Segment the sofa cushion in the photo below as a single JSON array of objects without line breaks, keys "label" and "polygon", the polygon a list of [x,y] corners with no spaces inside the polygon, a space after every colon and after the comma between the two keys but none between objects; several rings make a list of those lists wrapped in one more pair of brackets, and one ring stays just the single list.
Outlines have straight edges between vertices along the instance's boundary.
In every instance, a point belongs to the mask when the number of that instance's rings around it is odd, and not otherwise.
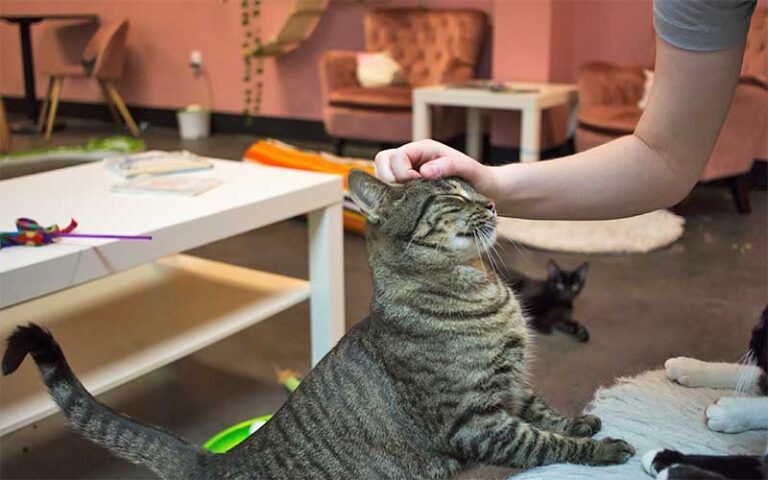
[{"label": "sofa cushion", "polygon": [[742,78],[764,87],[768,86],[768,8],[756,8],[751,19],[751,24],[746,43],[744,56],[741,74]]},{"label": "sofa cushion", "polygon": [[633,132],[642,114],[642,110],[633,104],[631,105],[594,105],[581,108],[579,112],[579,122],[580,126],[596,130],[604,131],[606,133],[618,135],[629,134]]},{"label": "sofa cushion", "polygon": [[357,54],[357,63],[356,74],[358,82],[361,86],[367,88],[400,85],[405,84],[403,73],[401,68],[388,52],[367,53],[361,52]]},{"label": "sofa cushion", "polygon": [[411,95],[412,89],[408,86],[387,86],[383,87],[349,87],[337,89],[329,94],[329,101],[332,106],[341,106],[363,108],[406,110],[410,111],[412,103],[412,99]]}]

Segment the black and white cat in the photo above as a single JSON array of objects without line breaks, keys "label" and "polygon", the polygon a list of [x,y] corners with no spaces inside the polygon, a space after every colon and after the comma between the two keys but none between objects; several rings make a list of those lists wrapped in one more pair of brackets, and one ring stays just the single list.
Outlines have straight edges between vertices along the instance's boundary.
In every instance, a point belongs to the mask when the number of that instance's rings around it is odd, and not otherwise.
[{"label": "black and white cat", "polygon": [[547,266],[547,277],[542,280],[531,278],[508,268],[499,268],[498,272],[505,282],[518,293],[519,301],[524,305],[530,319],[530,325],[538,332],[544,334],[551,334],[556,329],[574,337],[581,342],[587,342],[591,336],[584,326],[573,318],[573,302],[580,293],[585,285],[588,268],[588,264],[584,263],[572,271],[565,270],[559,267],[555,261],[550,259]]},{"label": "black and white cat", "polygon": [[[706,409],[707,426],[712,430],[725,433],[737,433],[749,430],[768,430],[768,307],[766,307],[757,326],[753,329],[747,359],[744,364],[711,363],[684,357],[671,358],[665,364],[666,374],[669,379],[688,387],[702,387],[732,389],[738,392],[753,393],[761,396],[722,397]],[[720,479],[768,479],[768,449],[763,456],[723,456],[689,455],[669,450],[653,450],[643,456],[643,466],[648,473],[656,476],[657,480]]]}]

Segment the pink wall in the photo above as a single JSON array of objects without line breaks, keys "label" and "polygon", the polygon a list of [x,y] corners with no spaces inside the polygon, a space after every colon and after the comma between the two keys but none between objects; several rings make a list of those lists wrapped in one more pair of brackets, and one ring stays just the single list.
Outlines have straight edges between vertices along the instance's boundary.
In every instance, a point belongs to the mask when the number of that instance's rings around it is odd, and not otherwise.
[{"label": "pink wall", "polygon": [[[194,79],[187,65],[189,52],[194,49],[202,50],[204,65],[212,85],[214,110],[226,112],[240,112],[242,108],[242,75],[240,11],[240,0],[152,0],[0,0],[0,13],[97,13],[103,21],[126,18],[131,22],[126,76],[117,84],[129,104],[162,108],[176,108],[186,104],[205,102],[205,81]],[[321,118],[320,90],[317,63],[323,51],[330,49],[363,49],[362,17],[369,7],[334,1],[325,13],[311,39],[298,50],[277,60],[268,60],[265,65],[262,115],[314,119]],[[0,92],[9,95],[21,95],[23,90],[17,27],[0,22]],[[491,14],[494,0],[401,0],[382,2],[368,2],[370,6],[417,6],[452,8],[478,8]],[[261,18],[263,36],[266,40],[279,29],[295,2],[284,0],[264,0]],[[65,85],[63,96],[66,100],[100,102],[100,94],[94,82],[87,80],[72,80]],[[44,92],[45,80],[38,68],[38,95]],[[44,24],[32,27],[37,39]],[[490,71],[489,59],[485,66],[486,73]]]},{"label": "pink wall", "polygon": [[[419,5],[434,8],[477,8],[489,13],[492,25],[492,36],[482,69],[497,79],[574,82],[578,66],[589,61],[600,60],[617,63],[645,65],[651,63],[653,37],[651,0],[390,0],[381,2],[371,1],[365,6],[333,1],[311,38],[297,51],[276,60],[266,61],[262,115],[316,120],[322,118],[317,62],[324,51],[332,48],[360,50],[363,46],[362,18],[369,8]],[[189,51],[201,49],[213,92],[212,109],[224,112],[240,112],[242,108],[242,79],[240,0],[108,0],[0,0],[0,13],[96,13],[105,21],[126,18],[131,22],[126,76],[117,84],[129,104],[162,108],[172,108],[205,101],[205,81],[193,79],[187,64]],[[0,22],[0,92],[9,95],[22,95],[22,81],[17,27]],[[262,27],[265,39],[280,28],[294,2],[286,0],[263,0]],[[518,118],[515,114],[496,117],[493,123],[493,143],[504,145],[517,145]],[[64,99],[100,103],[100,94],[93,81],[74,80],[65,84]],[[544,120],[544,147],[562,141],[564,112],[555,111]],[[38,94],[44,92],[45,80],[38,69]],[[43,25],[33,27],[37,39]]]},{"label": "pink wall", "polygon": [[[647,0],[496,0],[494,40],[493,78],[507,80],[522,80],[576,83],[578,66],[588,62],[597,61],[631,65],[648,65],[653,63],[652,57],[654,37],[652,22],[652,1]],[[505,112],[492,116],[492,142],[497,145],[516,147],[519,143],[519,114]],[[565,141],[567,112],[563,109],[553,109],[544,115],[542,134],[543,149]]]}]

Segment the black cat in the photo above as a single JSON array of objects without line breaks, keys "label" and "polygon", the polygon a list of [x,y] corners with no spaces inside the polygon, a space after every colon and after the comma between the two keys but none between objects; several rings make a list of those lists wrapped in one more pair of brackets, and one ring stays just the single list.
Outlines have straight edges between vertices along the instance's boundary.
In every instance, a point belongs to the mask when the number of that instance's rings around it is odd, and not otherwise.
[{"label": "black cat", "polygon": [[573,271],[567,271],[560,268],[554,260],[549,260],[547,277],[543,280],[529,278],[518,272],[507,268],[500,268],[498,272],[508,285],[518,293],[519,299],[526,308],[531,322],[531,326],[541,333],[550,335],[555,328],[574,337],[579,341],[584,343],[588,341],[590,336],[586,328],[572,318],[573,302],[585,285],[588,266],[586,262]]},{"label": "black cat", "polygon": [[[645,469],[650,473],[666,480],[752,480],[768,479],[768,449],[762,456],[729,456],[689,455],[671,450],[662,450],[648,453],[643,460]],[[759,392],[763,395],[768,395],[768,305],[763,312],[758,325],[753,329],[749,348],[754,357],[756,366],[762,371],[757,384]]]}]

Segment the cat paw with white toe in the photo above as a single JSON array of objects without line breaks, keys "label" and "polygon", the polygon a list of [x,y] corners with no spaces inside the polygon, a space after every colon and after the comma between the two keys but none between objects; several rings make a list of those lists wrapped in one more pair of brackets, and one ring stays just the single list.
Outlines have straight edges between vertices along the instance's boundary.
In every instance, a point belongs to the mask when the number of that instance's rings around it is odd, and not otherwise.
[{"label": "cat paw with white toe", "polygon": [[703,386],[702,383],[703,378],[702,371],[706,363],[699,360],[686,357],[677,357],[668,359],[665,363],[665,367],[666,375],[668,379],[687,387],[692,387]]},{"label": "cat paw with white toe", "polygon": [[707,425],[711,430],[724,433],[739,433],[751,429],[751,422],[743,414],[744,409],[738,406],[742,399],[733,397],[722,397],[713,404],[708,407],[706,411]]}]

